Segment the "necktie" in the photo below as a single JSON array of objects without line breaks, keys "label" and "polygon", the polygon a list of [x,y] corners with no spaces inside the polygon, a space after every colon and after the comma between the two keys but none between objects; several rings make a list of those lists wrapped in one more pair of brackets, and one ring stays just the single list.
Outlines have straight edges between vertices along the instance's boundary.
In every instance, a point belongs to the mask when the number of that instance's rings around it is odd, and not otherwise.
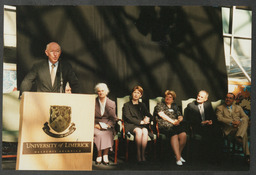
[{"label": "necktie", "polygon": [[51,66],[51,73],[50,71],[52,85],[53,86],[56,74],[55,73],[54,69],[55,65],[53,63]]},{"label": "necktie", "polygon": [[231,106],[228,106],[228,109],[231,114],[232,110]]},{"label": "necktie", "polygon": [[201,114],[202,121],[205,121],[205,117],[204,112],[203,105],[199,105],[200,114]]}]

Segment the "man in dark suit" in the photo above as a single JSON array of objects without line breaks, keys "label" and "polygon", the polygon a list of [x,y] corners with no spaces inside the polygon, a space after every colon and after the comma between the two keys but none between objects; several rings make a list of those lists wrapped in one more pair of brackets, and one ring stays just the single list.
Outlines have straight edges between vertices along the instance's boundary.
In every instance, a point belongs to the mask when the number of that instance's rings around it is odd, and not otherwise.
[{"label": "man in dark suit", "polygon": [[37,92],[64,92],[66,84],[68,81],[73,93],[78,93],[79,89],[78,80],[71,66],[68,62],[59,59],[61,54],[61,48],[58,43],[54,42],[50,42],[46,47],[45,53],[48,58],[47,60],[43,60],[36,64],[34,64],[32,68],[22,81],[20,88],[20,94],[21,96],[24,91],[30,91],[32,87],[33,84],[35,83],[37,87]]},{"label": "man in dark suit", "polygon": [[208,92],[204,90],[202,90],[198,93],[196,101],[189,103],[184,113],[185,120],[190,124],[188,125],[192,128],[192,132],[194,135],[198,135],[202,137],[202,148],[200,149],[203,157],[207,157],[211,160],[218,159],[218,157],[221,152],[221,140],[222,136],[221,134],[221,130],[218,123],[217,118],[211,104],[208,100],[208,96],[209,96]]}]

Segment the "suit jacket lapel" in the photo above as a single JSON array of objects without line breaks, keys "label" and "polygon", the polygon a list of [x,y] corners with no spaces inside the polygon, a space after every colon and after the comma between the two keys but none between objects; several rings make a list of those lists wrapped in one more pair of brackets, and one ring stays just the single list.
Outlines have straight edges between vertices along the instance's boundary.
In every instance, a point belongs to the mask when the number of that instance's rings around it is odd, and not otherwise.
[{"label": "suit jacket lapel", "polygon": [[52,87],[51,81],[51,77],[49,67],[48,58],[47,60],[42,67],[43,69],[43,71],[45,75],[45,80],[46,78],[45,82],[47,82],[48,86],[48,87]]},{"label": "suit jacket lapel", "polygon": [[204,107],[204,112],[205,120],[210,120],[211,119],[211,115],[210,117],[211,113],[210,115],[207,114],[211,111],[207,110],[209,107],[210,102],[209,104],[206,100],[206,103],[205,101],[203,105]]},{"label": "suit jacket lapel", "polygon": [[[58,84],[59,80],[60,82],[59,78],[60,70],[59,71],[60,67],[60,63],[58,63],[58,68],[57,66],[56,74],[53,86],[54,89],[57,88]],[[65,88],[64,86],[63,88]]]},{"label": "suit jacket lapel", "polygon": [[[224,110],[223,108],[224,114],[224,115],[229,117],[232,118],[231,113],[229,110],[228,110],[226,105],[223,106]],[[232,109],[232,113],[234,111],[234,109]]]},{"label": "suit jacket lapel", "polygon": [[[232,116],[230,117],[235,116],[230,114],[234,113],[236,110],[236,105],[232,105],[232,112],[230,113],[228,113]],[[228,109],[227,108],[227,110],[228,110]]]},{"label": "suit jacket lapel", "polygon": [[99,117],[100,116],[101,116],[100,108],[99,99],[97,96],[96,100],[95,105],[96,103],[95,109],[95,113],[97,113]]},{"label": "suit jacket lapel", "polygon": [[108,112],[112,107],[111,105],[110,107],[109,100],[107,97],[105,109],[105,113],[109,113]]},{"label": "suit jacket lapel", "polygon": [[201,116],[201,114],[199,110],[197,102],[195,101],[194,105],[195,103],[194,108],[194,109],[198,115],[196,116],[201,120],[202,119]]}]

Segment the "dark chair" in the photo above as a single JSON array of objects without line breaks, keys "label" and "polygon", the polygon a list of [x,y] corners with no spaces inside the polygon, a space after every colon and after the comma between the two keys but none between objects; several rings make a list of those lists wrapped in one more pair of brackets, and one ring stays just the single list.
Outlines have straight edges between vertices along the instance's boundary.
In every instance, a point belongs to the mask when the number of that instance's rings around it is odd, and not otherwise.
[{"label": "dark chair", "polygon": [[[193,128],[190,126],[188,126],[187,138],[186,147],[186,155],[187,157],[185,158],[189,159],[190,157],[190,151],[192,147],[193,143],[192,145],[192,142],[197,142],[201,140],[202,138],[201,136],[196,134],[193,132]],[[196,100],[195,98],[190,98],[186,100],[182,100],[181,102],[182,106],[182,114],[184,117],[184,113],[185,109],[189,103],[190,103]]]},{"label": "dark chair", "polygon": [[[165,142],[167,137],[165,136],[166,135],[159,132],[158,123],[156,119],[154,117],[155,128],[156,132],[157,140],[160,149],[159,153],[160,151],[160,157],[162,157],[163,153],[162,153],[164,149],[164,145],[163,142]],[[158,103],[162,101],[163,99],[163,97],[157,97],[154,99],[149,99],[149,110],[152,115],[153,115],[154,109],[157,104]]]},{"label": "dark chair", "polygon": [[126,96],[122,98],[117,98],[117,116],[118,120],[117,118],[116,129],[116,133],[114,137],[115,145],[115,154],[114,163],[117,163],[117,159],[118,151],[119,142],[120,140],[125,138],[124,123],[122,119],[122,110],[123,104],[129,101],[130,97],[129,95],[127,96]]}]

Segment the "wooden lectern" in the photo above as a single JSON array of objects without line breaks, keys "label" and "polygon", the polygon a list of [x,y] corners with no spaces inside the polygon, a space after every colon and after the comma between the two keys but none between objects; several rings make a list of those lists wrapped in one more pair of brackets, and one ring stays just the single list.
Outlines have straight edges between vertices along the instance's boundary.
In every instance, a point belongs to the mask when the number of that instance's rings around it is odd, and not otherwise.
[{"label": "wooden lectern", "polygon": [[93,145],[94,123],[95,101],[95,95],[75,94],[52,93],[33,92],[24,92],[22,96],[20,107],[20,121],[16,169],[19,170],[92,170],[92,160]]}]

